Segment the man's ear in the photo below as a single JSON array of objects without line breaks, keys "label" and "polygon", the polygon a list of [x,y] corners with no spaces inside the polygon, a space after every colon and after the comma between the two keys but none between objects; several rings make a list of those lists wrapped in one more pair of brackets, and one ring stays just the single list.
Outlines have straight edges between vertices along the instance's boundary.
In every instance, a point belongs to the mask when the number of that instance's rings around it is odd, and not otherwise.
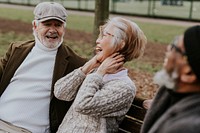
[{"label": "man's ear", "polygon": [[196,75],[195,75],[192,70],[189,66],[185,66],[187,67],[184,67],[181,75],[180,78],[181,81],[187,83],[192,83],[196,81],[197,79]]},{"label": "man's ear", "polygon": [[36,29],[38,25],[38,21],[34,20],[32,22],[33,29]]},{"label": "man's ear", "polygon": [[197,78],[195,74],[191,74],[187,75],[181,75],[181,81],[187,83],[191,83],[195,82]]}]

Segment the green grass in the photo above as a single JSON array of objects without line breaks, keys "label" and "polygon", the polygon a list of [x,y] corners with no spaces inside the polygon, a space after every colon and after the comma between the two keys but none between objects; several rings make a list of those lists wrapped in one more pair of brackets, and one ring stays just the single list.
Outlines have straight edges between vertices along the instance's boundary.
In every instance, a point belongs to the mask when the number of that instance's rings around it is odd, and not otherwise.
[{"label": "green grass", "polygon": [[166,44],[170,43],[173,38],[178,35],[182,34],[187,27],[176,26],[170,25],[157,24],[147,23],[142,23],[138,22],[140,27],[142,28],[147,37],[148,41],[161,43]]},{"label": "green grass", "polygon": [[25,22],[31,23],[33,19],[33,17],[34,17],[32,12],[31,10],[21,9],[5,8],[0,8],[0,17],[3,18],[14,20],[19,20]]},{"label": "green grass", "polygon": [[[18,41],[24,40],[33,39],[33,38],[32,34],[27,35],[21,34],[16,34],[13,32],[9,32],[7,33],[3,33],[5,34],[0,33],[0,57],[2,57],[5,53],[8,48],[9,44],[13,42]],[[91,58],[93,55],[93,48],[91,44],[87,44],[83,42],[77,41],[64,40],[66,41],[64,43],[66,44],[74,50],[75,52],[83,57],[87,58]],[[135,70],[148,72],[149,73],[153,73],[157,71],[161,68],[161,65],[156,66],[152,66],[151,64],[135,60],[134,61],[128,62],[126,64],[127,67]]]},{"label": "green grass", "polygon": [[[175,36],[183,33],[183,31],[188,27],[179,26],[175,26],[163,24],[157,24],[145,22],[135,21],[141,28],[143,30],[147,37],[148,41],[161,43],[164,44],[168,44],[174,37]],[[82,31],[90,33],[92,32],[93,28],[94,17],[90,16],[73,15],[69,15],[67,25],[68,28],[73,30]],[[33,15],[31,10],[14,9],[10,8],[0,8],[0,17],[3,18],[14,20],[19,20],[30,24],[33,19]],[[15,34],[14,32],[11,32],[7,33],[0,33],[0,56],[2,56],[5,52],[6,51],[8,46],[11,42],[21,40],[25,40],[33,38],[32,33],[29,34],[31,35]],[[84,57],[90,58],[92,55],[92,46],[78,41],[78,37],[76,42],[73,41],[65,40],[69,46],[73,49],[80,55]],[[159,69],[160,69],[161,65],[156,66],[152,66],[152,65],[147,63],[136,61],[131,62],[126,65],[130,68],[145,71],[152,73],[153,73]]]},{"label": "green grass", "polygon": [[94,17],[88,16],[73,15],[69,15],[67,23],[67,27],[70,29],[72,29],[80,31],[84,31],[90,33],[94,30],[93,29]]},{"label": "green grass", "polygon": [[[116,12],[127,13],[139,14],[146,15],[167,16],[175,17],[180,18],[184,18],[189,19],[190,17],[193,19],[200,19],[199,8],[200,10],[200,2],[196,0],[197,1],[193,1],[193,8],[191,17],[190,14],[191,0],[184,0],[183,2],[183,6],[177,6],[163,5],[161,4],[161,0],[155,0],[157,1],[151,0],[129,0],[125,2],[120,1],[118,2],[113,3],[113,0],[110,0],[110,5],[109,3],[110,8],[109,9],[113,11],[113,7],[115,7],[114,11]],[[80,8],[81,9],[85,9],[94,10],[95,8],[95,0],[52,0],[54,1],[62,4],[67,8],[71,8],[76,9]],[[35,5],[42,1],[40,0],[14,0],[9,0],[12,3],[19,3],[34,5]],[[7,0],[1,0],[2,2],[5,1],[3,2],[9,1]],[[47,1],[49,0],[45,0]]]},{"label": "green grass", "polygon": [[[116,5],[116,12],[132,13],[139,14],[147,15],[148,14],[160,16],[168,16],[180,18],[189,18],[189,15],[191,3],[190,1],[186,1],[186,0],[183,2],[183,6],[176,6],[162,5],[160,1],[160,0],[155,1],[155,7],[153,7],[153,0],[149,1],[145,0],[141,1],[131,0],[128,2],[117,2]],[[199,1],[195,1],[193,4],[192,16],[191,17],[195,19],[200,19],[199,8],[200,10],[200,3]],[[148,9],[149,3],[151,6],[150,10],[148,13]]]},{"label": "green grass", "polygon": [[[148,41],[161,43],[168,44],[174,36],[183,33],[183,31],[188,27],[176,26],[169,25],[163,24],[156,24],[152,23],[135,21],[141,28],[144,32],[146,35],[148,39]],[[83,31],[91,33],[93,31],[93,27],[94,17],[90,16],[73,15],[69,15],[67,25],[68,28],[71,29],[79,31]],[[18,20],[29,23],[33,20],[33,15],[31,10],[14,9],[10,8],[0,8],[0,13],[1,11],[0,17],[3,18],[15,20]]]},{"label": "green grass", "polygon": [[31,34],[29,35],[20,34],[16,34],[16,33],[12,31],[7,33],[1,33],[0,31],[0,57],[2,57],[5,53],[10,43],[14,42],[15,41],[31,39],[33,38]]},{"label": "green grass", "polygon": [[[16,41],[21,41],[25,40],[34,39],[33,35],[31,33],[27,35],[23,34],[16,34],[13,32],[9,32],[7,33],[0,33],[0,57],[2,57],[5,53],[8,48],[9,44]],[[66,44],[73,49],[74,49],[74,51],[83,57],[88,58],[90,58],[92,55],[93,50],[92,46],[82,42],[76,41],[65,40],[64,43]]]},{"label": "green grass", "polygon": [[[24,22],[31,23],[34,17],[33,12],[32,10],[22,9],[5,8],[0,8],[0,17],[3,18],[13,20],[18,20]],[[69,15],[67,21],[67,27],[71,29],[82,31],[88,32],[92,32],[93,28],[93,22],[94,18],[89,16],[72,15]]]},{"label": "green grass", "polygon": [[71,41],[67,40],[66,42],[65,40],[65,44],[66,44],[70,47],[77,53],[83,57],[86,58],[91,58],[93,55],[93,50],[94,50],[91,44],[90,45],[82,42],[77,41],[73,42],[75,41]]},{"label": "green grass", "polygon": [[128,62],[124,65],[128,68],[139,71],[147,72],[151,74],[155,73],[156,72],[162,68],[162,64],[158,64],[155,66],[156,65],[153,66],[152,64],[145,62],[143,62],[139,60],[134,60],[130,62]]}]

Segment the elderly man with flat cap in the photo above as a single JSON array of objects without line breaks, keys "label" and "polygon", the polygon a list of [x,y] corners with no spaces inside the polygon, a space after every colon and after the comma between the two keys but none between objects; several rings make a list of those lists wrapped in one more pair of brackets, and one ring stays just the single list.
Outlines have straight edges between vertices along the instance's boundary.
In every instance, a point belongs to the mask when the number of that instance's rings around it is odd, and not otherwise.
[{"label": "elderly man with flat cap", "polygon": [[35,18],[32,23],[33,27],[33,34],[35,39],[31,41],[12,43],[9,48],[4,57],[1,58],[0,63],[0,132],[19,133],[23,132],[42,133],[55,133],[64,116],[69,108],[71,103],[56,99],[53,93],[54,89],[54,83],[59,79],[75,69],[82,66],[86,61],[74,53],[70,48],[63,44],[63,38],[65,33],[67,12],[64,7],[60,4],[53,2],[43,2],[36,5],[34,12]]},{"label": "elderly man with flat cap", "polygon": [[200,133],[200,26],[193,26],[186,30],[183,36],[177,36],[170,46],[168,46],[163,70],[159,71],[155,76],[155,82],[159,84],[161,87],[157,93],[156,97],[154,99],[152,104],[145,117],[144,123],[142,127],[141,133]]}]

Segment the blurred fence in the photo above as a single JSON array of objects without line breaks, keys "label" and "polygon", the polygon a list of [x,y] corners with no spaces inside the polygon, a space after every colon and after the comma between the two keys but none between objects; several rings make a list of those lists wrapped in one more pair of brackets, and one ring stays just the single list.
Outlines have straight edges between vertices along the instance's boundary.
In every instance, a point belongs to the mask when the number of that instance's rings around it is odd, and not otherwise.
[{"label": "blurred fence", "polygon": [[[110,8],[109,6],[110,13],[116,14],[129,15],[156,18],[174,19],[178,20],[195,21],[200,22],[200,0],[110,0]],[[48,0],[58,2],[64,5],[67,9],[85,11],[89,11],[93,12],[95,7],[95,0]],[[7,3],[14,4],[27,5],[32,6],[37,4],[38,3],[47,0],[0,0],[0,3]]]}]

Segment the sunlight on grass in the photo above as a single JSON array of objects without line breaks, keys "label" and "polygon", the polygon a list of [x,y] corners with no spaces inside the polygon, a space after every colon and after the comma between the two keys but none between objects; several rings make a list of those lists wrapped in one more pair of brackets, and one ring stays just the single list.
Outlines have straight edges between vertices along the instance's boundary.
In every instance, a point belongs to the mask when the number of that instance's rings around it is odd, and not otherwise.
[{"label": "sunlight on grass", "polygon": [[3,18],[14,20],[18,20],[20,21],[27,22],[31,23],[33,19],[33,17],[34,17],[32,12],[31,10],[21,9],[5,8],[0,8],[0,17]]},{"label": "sunlight on grass", "polygon": [[[29,34],[17,34],[14,32],[10,32],[6,33],[0,33],[0,57],[2,57],[5,53],[6,52],[8,47],[10,44],[10,43],[18,41],[25,41],[29,40],[34,39],[33,35],[31,33]],[[78,41],[64,40],[64,44],[68,45],[70,47],[79,55],[85,58],[91,58],[93,54],[93,46],[90,44],[88,44]]]},{"label": "sunlight on grass", "polygon": [[79,55],[81,55],[81,57],[90,59],[93,55],[93,46],[91,44],[87,44],[82,42],[74,41],[67,40],[66,39],[65,44],[71,48]]},{"label": "sunlight on grass", "polygon": [[67,22],[67,27],[70,29],[72,29],[80,31],[84,31],[90,33],[93,31],[93,25],[94,17],[88,16],[73,15],[69,15]]},{"label": "sunlight on grass", "polygon": [[[168,44],[174,37],[175,36],[183,33],[183,31],[188,27],[176,26],[169,25],[163,24],[157,24],[145,22],[140,22],[136,21],[136,22],[144,32],[146,35],[149,42],[157,42],[163,44]],[[86,16],[76,15],[73,14],[68,16],[67,24],[67,28],[70,29],[82,32],[82,31],[86,32],[91,33],[93,29],[93,23],[94,17],[90,16]],[[33,19],[33,14],[31,10],[10,9],[8,8],[0,8],[0,17],[3,18],[22,21],[30,24]],[[3,55],[6,51],[10,43],[16,41],[25,41],[30,39],[34,39],[31,32],[29,35],[19,34],[14,33],[16,32],[1,33],[0,31],[0,56],[4,56]],[[77,37],[77,41],[65,40],[66,44],[70,47],[78,54],[83,57],[87,58],[91,58],[93,55],[93,48],[92,44],[87,44],[83,42],[78,41]],[[141,70],[150,73],[154,73],[162,67],[162,65],[153,65],[149,63],[145,62],[137,61],[132,61],[125,64],[129,68],[137,70]],[[16,25],[17,27],[17,22]]]},{"label": "sunlight on grass", "polygon": [[142,30],[143,30],[147,37],[148,41],[155,42],[163,43],[167,44],[170,43],[173,38],[178,35],[182,34],[187,27],[183,27],[170,25],[154,24],[150,23],[149,24],[145,23],[139,23],[138,21],[138,23],[140,26]]},{"label": "sunlight on grass", "polygon": [[7,33],[0,33],[0,57],[4,55],[7,50],[8,47],[10,43],[17,41],[21,41],[25,40],[24,41],[29,39],[33,39],[32,35],[30,34],[31,35],[17,34],[14,32],[9,32]]},{"label": "sunlight on grass", "polygon": [[138,70],[150,73],[152,74],[156,72],[162,68],[162,64],[157,64],[156,66],[146,62],[142,62],[138,60],[134,60],[134,61],[127,62],[125,65],[126,67],[136,70]]},{"label": "sunlight on grass", "polygon": [[[167,44],[172,40],[175,35],[178,35],[182,33],[186,28],[187,27],[178,26],[166,25],[149,23],[147,22],[137,22],[136,20],[136,22],[141,28],[143,30],[147,37],[148,41],[155,42],[157,42]],[[79,31],[84,31],[90,33],[91,33],[93,29],[93,25],[94,17],[90,16],[73,15],[69,15],[67,22],[67,26],[70,30],[71,29]],[[24,10],[8,8],[0,8],[0,13],[1,11],[0,17],[3,18],[15,20],[19,20],[21,21],[30,23],[33,19],[33,15],[31,10]]]}]

